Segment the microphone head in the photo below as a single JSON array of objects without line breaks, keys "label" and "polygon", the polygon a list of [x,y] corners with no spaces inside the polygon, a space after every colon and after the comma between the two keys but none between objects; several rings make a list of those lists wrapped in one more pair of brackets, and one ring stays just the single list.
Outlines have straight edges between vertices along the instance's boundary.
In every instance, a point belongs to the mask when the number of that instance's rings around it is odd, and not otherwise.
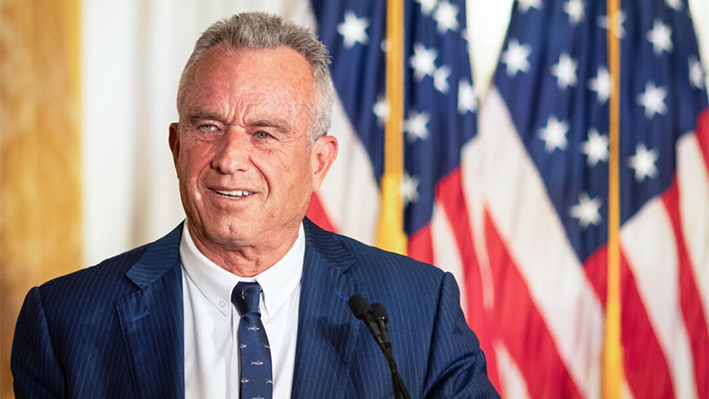
[{"label": "microphone head", "polygon": [[364,316],[366,312],[370,310],[370,306],[368,302],[364,298],[358,294],[354,294],[356,295],[351,296],[348,302],[350,308],[352,312],[356,318],[361,320]]},{"label": "microphone head", "polygon": [[386,311],[384,307],[381,303],[373,303],[371,306],[372,313],[375,318],[384,321],[384,323],[388,323],[388,316]]}]

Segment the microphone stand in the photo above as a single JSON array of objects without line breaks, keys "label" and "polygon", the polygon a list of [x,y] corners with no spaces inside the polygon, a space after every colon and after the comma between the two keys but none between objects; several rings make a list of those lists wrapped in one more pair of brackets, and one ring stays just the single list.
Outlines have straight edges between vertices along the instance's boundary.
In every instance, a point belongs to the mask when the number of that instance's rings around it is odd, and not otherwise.
[{"label": "microphone stand", "polygon": [[388,318],[386,311],[382,304],[376,303],[370,306],[364,298],[355,293],[348,301],[350,309],[356,318],[362,320],[365,324],[382,351],[388,363],[390,369],[395,399],[411,399],[409,394],[398,372],[391,347],[387,326]]},{"label": "microphone stand", "polygon": [[386,311],[383,305],[379,303],[375,303],[371,305],[371,310],[372,314],[377,321],[383,341],[380,347],[388,363],[390,370],[395,399],[411,399],[411,398],[399,373],[393,356],[393,352],[391,348],[391,342],[389,338],[387,326],[388,318]]}]

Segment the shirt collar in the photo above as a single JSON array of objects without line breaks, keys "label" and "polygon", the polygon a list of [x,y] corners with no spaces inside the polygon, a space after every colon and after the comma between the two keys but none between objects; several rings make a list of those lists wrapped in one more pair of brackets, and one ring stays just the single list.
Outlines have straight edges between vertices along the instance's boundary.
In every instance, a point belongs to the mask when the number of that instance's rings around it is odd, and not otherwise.
[{"label": "shirt collar", "polygon": [[190,235],[187,221],[185,221],[180,245],[180,252],[183,269],[189,278],[210,303],[214,306],[225,316],[231,315],[231,306],[220,306],[220,303],[231,304],[231,293],[235,285],[241,281],[257,281],[262,289],[260,307],[262,314],[267,317],[275,313],[290,297],[293,292],[300,284],[302,274],[305,249],[305,239],[303,227],[301,223],[296,241],[284,257],[268,269],[257,275],[249,278],[237,276],[216,265],[199,251]]}]

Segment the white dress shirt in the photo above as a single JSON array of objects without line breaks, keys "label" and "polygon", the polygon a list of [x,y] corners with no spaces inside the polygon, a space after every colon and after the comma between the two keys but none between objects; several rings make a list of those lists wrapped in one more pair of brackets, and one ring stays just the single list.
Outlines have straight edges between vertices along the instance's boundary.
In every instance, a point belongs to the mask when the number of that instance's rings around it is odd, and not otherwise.
[{"label": "white dress shirt", "polygon": [[287,254],[272,267],[252,278],[242,278],[228,272],[207,259],[196,247],[189,233],[187,222],[185,222],[180,247],[183,276],[185,374],[186,399],[216,398],[239,399],[239,377],[240,373],[238,343],[238,325],[240,318],[238,312],[231,302],[231,293],[238,281],[257,281],[262,289],[260,304],[261,317],[267,334],[271,350],[274,399],[289,398],[293,381],[298,320],[298,312],[305,247],[304,231],[301,224],[297,240]]}]

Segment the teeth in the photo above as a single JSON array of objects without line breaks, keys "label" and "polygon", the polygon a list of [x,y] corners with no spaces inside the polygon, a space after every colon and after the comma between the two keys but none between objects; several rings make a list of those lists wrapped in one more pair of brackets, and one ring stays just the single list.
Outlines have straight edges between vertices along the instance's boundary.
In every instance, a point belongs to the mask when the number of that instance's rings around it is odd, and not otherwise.
[{"label": "teeth", "polygon": [[229,196],[240,197],[244,197],[252,194],[253,193],[246,190],[240,190],[226,191],[214,190],[218,193],[222,195]]}]

